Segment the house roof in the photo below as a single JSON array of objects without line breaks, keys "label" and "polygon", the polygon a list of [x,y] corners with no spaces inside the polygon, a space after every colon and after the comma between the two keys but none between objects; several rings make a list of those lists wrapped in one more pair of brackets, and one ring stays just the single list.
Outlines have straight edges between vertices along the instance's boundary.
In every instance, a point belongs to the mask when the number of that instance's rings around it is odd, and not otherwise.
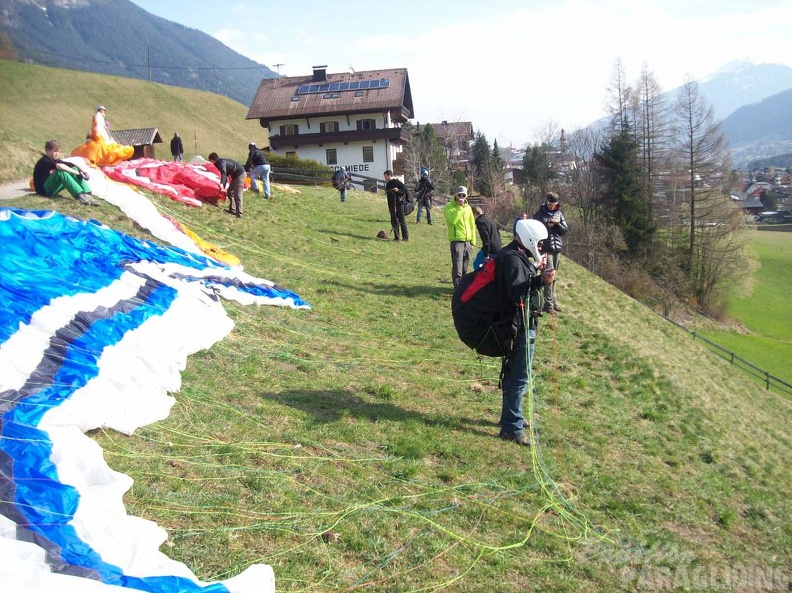
[{"label": "house roof", "polygon": [[110,133],[117,143],[126,146],[140,146],[151,145],[155,143],[162,143],[162,139],[157,128],[141,128],[137,129],[114,130]]},{"label": "house roof", "polygon": [[285,77],[262,80],[246,119],[261,119],[264,126],[269,120],[278,119],[304,118],[332,114],[391,111],[394,118],[406,121],[414,116],[410,85],[406,69],[385,69],[350,73],[326,74],[326,80],[315,81],[313,76]]},{"label": "house roof", "polygon": [[472,140],[474,137],[473,127],[471,122],[454,122],[450,123],[443,121],[445,122],[431,124],[436,135],[441,138],[457,138],[461,139],[466,138]]}]

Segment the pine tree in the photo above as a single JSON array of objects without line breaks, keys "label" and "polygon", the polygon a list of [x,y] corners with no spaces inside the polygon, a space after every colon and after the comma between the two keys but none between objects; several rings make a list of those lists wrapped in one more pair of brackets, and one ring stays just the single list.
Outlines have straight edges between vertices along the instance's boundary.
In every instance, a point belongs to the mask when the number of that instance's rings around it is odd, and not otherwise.
[{"label": "pine tree", "polygon": [[633,135],[629,122],[625,121],[617,129],[607,143],[603,145],[595,156],[595,165],[602,184],[602,212],[606,218],[616,224],[621,231],[629,252],[633,255],[642,253],[645,247],[650,241],[656,227],[651,218],[649,202],[644,193],[643,173],[639,158],[639,145]]}]

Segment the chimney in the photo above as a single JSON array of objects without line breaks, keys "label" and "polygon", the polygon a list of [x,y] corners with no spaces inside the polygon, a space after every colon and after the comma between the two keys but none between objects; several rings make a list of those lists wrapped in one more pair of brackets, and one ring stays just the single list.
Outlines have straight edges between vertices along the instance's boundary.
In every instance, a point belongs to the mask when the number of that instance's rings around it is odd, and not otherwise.
[{"label": "chimney", "polygon": [[326,73],[327,65],[318,65],[313,67],[313,82],[322,82],[327,80]]}]

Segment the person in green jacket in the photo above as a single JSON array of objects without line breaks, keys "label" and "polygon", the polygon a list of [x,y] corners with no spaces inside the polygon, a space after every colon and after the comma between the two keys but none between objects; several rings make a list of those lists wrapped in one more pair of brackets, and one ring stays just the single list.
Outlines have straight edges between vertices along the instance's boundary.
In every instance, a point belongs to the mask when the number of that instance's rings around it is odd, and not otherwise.
[{"label": "person in green jacket", "polygon": [[463,186],[458,186],[455,199],[444,206],[444,217],[447,224],[452,266],[451,273],[454,288],[467,272],[476,239],[476,230],[474,214],[470,206],[467,202],[467,188]]}]

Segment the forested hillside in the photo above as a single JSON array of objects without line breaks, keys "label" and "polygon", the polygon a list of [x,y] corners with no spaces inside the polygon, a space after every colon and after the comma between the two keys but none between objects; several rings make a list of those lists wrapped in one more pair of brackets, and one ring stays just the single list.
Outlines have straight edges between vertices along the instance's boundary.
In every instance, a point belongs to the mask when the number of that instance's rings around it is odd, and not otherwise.
[{"label": "forested hillside", "polygon": [[212,92],[229,97],[245,105],[250,105],[261,79],[275,76],[273,71],[237,53],[207,34],[152,15],[127,0],[85,0],[81,2],[4,0],[0,20],[0,57],[37,64],[122,76]]}]

